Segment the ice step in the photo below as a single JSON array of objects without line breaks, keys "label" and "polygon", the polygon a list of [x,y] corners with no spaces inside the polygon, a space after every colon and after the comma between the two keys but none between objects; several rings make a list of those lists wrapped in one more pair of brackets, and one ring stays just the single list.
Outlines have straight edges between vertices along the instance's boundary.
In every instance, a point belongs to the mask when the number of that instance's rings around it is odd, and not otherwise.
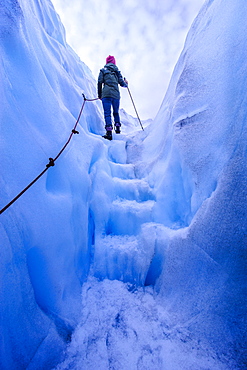
[{"label": "ice step", "polygon": [[133,179],[126,180],[118,178],[113,178],[115,186],[115,194],[116,194],[121,198],[127,199],[130,200],[136,200],[137,202],[141,202],[151,200],[155,200],[155,198],[149,185],[145,180]]},{"label": "ice step", "polygon": [[152,211],[156,201],[150,200],[139,203],[134,200],[118,199],[112,202],[108,222],[106,226],[106,234],[125,235],[137,235],[140,230],[142,224],[148,222],[152,222]]},{"label": "ice step", "polygon": [[114,140],[108,143],[108,156],[110,160],[111,161],[116,163],[125,164],[127,161],[126,144],[126,143],[127,142],[123,141]]},{"label": "ice step", "polygon": [[133,164],[122,164],[111,162],[109,162],[110,167],[112,176],[115,177],[117,177],[123,179],[134,179],[136,178]]},{"label": "ice step", "polygon": [[119,280],[132,283],[138,285],[144,285],[147,273],[153,256],[154,250],[152,243],[147,242],[145,238],[125,235],[118,236],[114,235],[109,235],[96,241],[95,246],[95,252],[92,272],[94,276],[100,279],[104,279]]}]

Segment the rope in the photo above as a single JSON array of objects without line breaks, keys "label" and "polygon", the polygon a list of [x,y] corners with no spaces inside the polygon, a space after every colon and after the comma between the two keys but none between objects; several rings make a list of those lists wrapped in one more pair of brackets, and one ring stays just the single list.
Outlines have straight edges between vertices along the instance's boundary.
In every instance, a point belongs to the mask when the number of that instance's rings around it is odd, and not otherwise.
[{"label": "rope", "polygon": [[84,94],[82,94],[84,100],[81,107],[78,117],[69,137],[67,141],[59,152],[55,158],[49,158],[49,162],[44,170],[29,184],[14,198],[4,207],[0,210],[0,214],[1,214],[5,211],[15,202],[40,178],[42,177],[49,168],[55,166],[55,163],[57,159],[58,159],[70,142],[74,134],[79,134],[79,131],[76,130],[78,124],[80,120],[82,112],[84,108],[86,100],[87,101],[94,101],[99,99],[100,98],[88,99],[86,98]]}]

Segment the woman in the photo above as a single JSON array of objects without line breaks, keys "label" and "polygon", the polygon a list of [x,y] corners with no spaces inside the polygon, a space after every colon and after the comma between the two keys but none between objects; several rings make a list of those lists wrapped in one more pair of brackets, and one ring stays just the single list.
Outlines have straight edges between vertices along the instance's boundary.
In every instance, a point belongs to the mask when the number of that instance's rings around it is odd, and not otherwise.
[{"label": "woman", "polygon": [[[120,128],[121,126],[119,114],[120,94],[118,85],[124,87],[128,87],[128,82],[122,77],[121,73],[118,69],[114,56],[109,55],[106,59],[106,65],[100,71],[98,79],[98,96],[102,101],[104,111],[105,125],[106,133],[103,137],[109,140],[112,140],[112,132],[111,109],[112,106],[113,110],[113,114],[114,118],[115,130],[116,134],[120,134]],[[101,88],[103,83],[103,89]]]}]

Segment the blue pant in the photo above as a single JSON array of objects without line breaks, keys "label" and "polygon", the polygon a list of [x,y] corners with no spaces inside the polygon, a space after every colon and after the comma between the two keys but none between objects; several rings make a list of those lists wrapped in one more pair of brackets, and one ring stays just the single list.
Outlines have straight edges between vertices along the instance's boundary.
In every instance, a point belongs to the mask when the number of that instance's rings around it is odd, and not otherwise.
[{"label": "blue pant", "polygon": [[105,127],[107,131],[111,131],[112,130],[111,111],[111,106],[113,109],[113,113],[115,126],[121,126],[120,122],[119,111],[120,99],[117,99],[109,97],[104,97],[106,98],[102,98],[102,102],[104,111],[105,125]]}]

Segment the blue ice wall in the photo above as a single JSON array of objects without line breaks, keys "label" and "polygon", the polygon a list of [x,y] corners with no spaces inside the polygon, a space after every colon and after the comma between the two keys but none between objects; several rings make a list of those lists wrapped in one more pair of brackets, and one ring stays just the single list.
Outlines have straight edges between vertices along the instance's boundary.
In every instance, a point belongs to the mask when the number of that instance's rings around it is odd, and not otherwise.
[{"label": "blue ice wall", "polygon": [[[0,364],[1,369],[51,368],[58,360],[77,322],[80,309],[81,285],[88,273],[90,251],[88,245],[88,201],[91,183],[88,173],[94,146],[92,141],[95,133],[102,133],[101,121],[102,115],[99,103],[86,105],[78,128],[80,132],[65,154],[63,159],[1,216],[1,262],[0,315],[1,319]],[[66,43],[64,29],[50,1],[10,1],[6,0],[0,3],[0,70],[1,80],[0,95],[1,99],[0,120],[1,133],[0,196],[2,208],[45,168],[49,157],[54,157],[65,143],[78,116],[83,100],[82,95],[83,91],[88,97],[95,97],[95,83],[90,71],[80,60]],[[98,156],[102,150],[99,146]]]},{"label": "blue ice wall", "polygon": [[[203,338],[224,357],[223,353],[229,353],[236,363],[237,368],[243,368],[246,358],[245,346],[246,314],[246,253],[247,241],[246,152],[247,130],[246,122],[247,110],[246,76],[247,72],[246,53],[247,48],[245,30],[246,7],[244,1],[226,2],[220,1],[206,1],[202,10],[194,22],[187,38],[184,49],[174,71],[169,88],[156,120],[156,124],[144,143],[146,147],[146,158],[152,156],[153,171],[149,176],[149,182],[156,184],[154,193],[157,200],[154,212],[154,219],[170,229],[161,227],[161,235],[157,237],[157,252],[148,274],[149,282],[155,282],[160,301],[174,316],[174,325],[181,325],[199,338]],[[159,277],[155,275],[163,258],[162,272]],[[151,144],[155,137],[157,144],[154,148]]]}]

